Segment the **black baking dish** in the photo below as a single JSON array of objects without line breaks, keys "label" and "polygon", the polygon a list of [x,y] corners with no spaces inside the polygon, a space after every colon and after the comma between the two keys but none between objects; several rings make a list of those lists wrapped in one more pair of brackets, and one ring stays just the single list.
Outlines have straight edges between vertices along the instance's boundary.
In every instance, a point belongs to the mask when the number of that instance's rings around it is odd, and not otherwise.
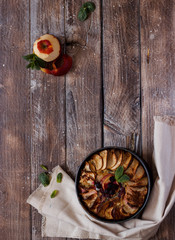
[{"label": "black baking dish", "polygon": [[[84,159],[79,167],[76,177],[75,185],[76,187],[76,192],[79,202],[81,206],[85,211],[89,215],[97,220],[108,223],[121,223],[137,217],[139,217],[146,205],[148,201],[150,194],[152,184],[151,183],[151,174],[146,162],[140,157],[137,154],[130,150],[129,149],[115,146],[109,146],[107,147],[101,148],[96,150],[92,152]],[[135,159],[139,161],[140,165],[141,164],[145,171],[148,179],[147,192],[144,203],[143,204],[136,213],[129,217],[121,220],[107,219],[102,218],[90,211],[88,209],[83,202],[81,196],[79,192],[79,188],[78,188],[80,176],[81,172],[85,165],[86,161],[88,161],[94,154],[104,150],[108,150],[110,149],[121,150],[127,152],[131,153],[131,154]]]}]

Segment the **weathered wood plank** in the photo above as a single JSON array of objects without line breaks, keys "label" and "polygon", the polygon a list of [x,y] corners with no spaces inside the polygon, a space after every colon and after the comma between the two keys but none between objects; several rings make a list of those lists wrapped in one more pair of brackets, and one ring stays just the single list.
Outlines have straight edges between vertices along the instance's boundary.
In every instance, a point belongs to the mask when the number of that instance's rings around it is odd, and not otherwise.
[{"label": "weathered wood plank", "polygon": [[77,18],[78,11],[81,6],[81,1],[76,1],[66,0],[65,32],[66,40],[69,46],[67,49],[68,53],[73,56],[73,67],[70,73],[66,77],[66,106],[67,150],[66,164],[69,171],[73,177],[75,177],[77,169],[84,157],[89,153],[102,145],[101,136],[102,136],[101,99],[101,35],[100,12],[100,1],[93,1],[96,5],[96,9],[86,21],[80,22]]},{"label": "weathered wood plank", "polygon": [[[155,115],[163,115],[167,114],[171,115],[175,115],[175,83],[174,79],[175,73],[174,65],[175,47],[174,41],[175,35],[175,25],[174,21],[175,15],[175,1],[171,0],[165,1],[148,0],[140,1],[141,5],[141,49],[142,55],[141,64],[142,74],[141,72],[142,86],[142,131],[143,153],[143,157],[149,162],[153,169],[152,155],[153,147],[153,132],[154,128],[153,117]],[[175,217],[175,207],[173,209],[161,226],[156,237],[152,239],[159,239],[164,240],[175,239],[174,225]],[[148,50],[149,52],[149,62],[147,58]]]},{"label": "weathered wood plank", "polygon": [[139,25],[138,21],[139,17],[139,0],[125,0],[113,1],[105,0],[103,3],[103,68],[104,96],[104,145],[116,145],[135,149],[135,137],[140,135],[140,79],[139,71],[140,67],[139,62]]},{"label": "weathered wood plank", "polygon": [[[57,77],[45,74],[40,71],[31,71],[31,92],[32,132],[31,152],[32,156],[31,162],[32,164],[31,168],[32,176],[32,191],[36,189],[39,185],[38,176],[42,171],[39,164],[44,164],[48,166],[50,170],[54,167],[59,164],[63,167],[65,166],[65,77]],[[54,35],[60,39],[64,39],[64,1],[50,0],[37,0],[35,1],[31,1],[31,52],[32,50],[32,46],[35,40],[42,35],[48,33]],[[41,239],[41,217],[36,210],[32,209],[32,239]]]},{"label": "weathered wood plank", "polygon": [[21,56],[25,54],[26,49],[29,49],[29,8],[28,1],[19,0],[15,1],[1,1],[0,6],[0,50],[1,54],[0,59],[0,125],[0,150],[1,154],[0,161],[0,227],[1,239],[9,239],[30,240],[30,208],[26,201],[27,198],[30,193],[30,95],[29,88],[30,84],[29,79],[29,73],[23,69],[25,69],[25,64]]}]

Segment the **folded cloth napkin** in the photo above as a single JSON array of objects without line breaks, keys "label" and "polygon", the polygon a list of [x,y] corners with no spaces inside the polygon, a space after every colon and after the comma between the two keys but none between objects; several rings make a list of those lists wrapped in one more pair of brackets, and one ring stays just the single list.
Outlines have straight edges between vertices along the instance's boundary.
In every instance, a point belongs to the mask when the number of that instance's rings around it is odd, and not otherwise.
[{"label": "folded cloth napkin", "polygon": [[[154,140],[154,160],[158,175],[153,187],[149,201],[142,215],[141,219],[133,219],[121,224],[102,223],[88,216],[81,207],[77,199],[75,189],[75,185],[72,179],[62,170],[60,166],[55,167],[52,172],[52,178],[49,186],[45,187],[41,185],[28,198],[27,202],[37,209],[39,213],[43,216],[42,227],[42,237],[56,237],[79,238],[108,239],[112,240],[123,239],[142,239],[146,240],[155,235],[160,224],[167,215],[175,201],[175,121],[175,117],[155,117]],[[56,177],[59,172],[63,172],[63,178],[61,183],[56,183]],[[59,191],[57,196],[54,198],[50,198],[51,192],[56,189]]]}]

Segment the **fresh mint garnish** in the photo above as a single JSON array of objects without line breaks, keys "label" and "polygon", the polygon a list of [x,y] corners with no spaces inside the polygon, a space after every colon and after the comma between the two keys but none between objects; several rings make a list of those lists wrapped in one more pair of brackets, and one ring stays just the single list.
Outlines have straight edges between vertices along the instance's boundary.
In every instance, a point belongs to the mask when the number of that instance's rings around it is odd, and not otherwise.
[{"label": "fresh mint garnish", "polygon": [[117,182],[122,183],[126,182],[130,180],[129,176],[125,174],[123,174],[124,172],[124,167],[122,166],[120,166],[116,169],[115,174],[115,178]]},{"label": "fresh mint garnish", "polygon": [[83,21],[82,22],[86,20],[88,17],[89,13],[93,12],[95,9],[96,8],[94,3],[92,2],[87,2],[83,4],[78,13],[78,17],[79,21]]},{"label": "fresh mint garnish", "polygon": [[115,178],[118,182],[118,180],[123,174],[124,170],[123,166],[120,166],[116,169],[115,174]]},{"label": "fresh mint garnish", "polygon": [[84,3],[82,7],[85,9],[89,12],[94,12],[94,11],[96,7],[94,3],[92,2],[88,2]]},{"label": "fresh mint garnish", "polygon": [[84,21],[86,20],[88,16],[87,11],[83,8],[82,7],[79,11],[78,15],[78,19],[83,22]]},{"label": "fresh mint garnish", "polygon": [[130,179],[128,175],[125,174],[123,175],[119,178],[118,182],[123,183],[129,181]]},{"label": "fresh mint garnish", "polygon": [[46,64],[47,64],[45,61],[38,57],[34,54],[30,54],[22,57],[24,58],[24,59],[30,63],[25,67],[27,68],[31,68],[33,71],[33,69],[40,70],[40,66],[42,68],[46,68]]}]

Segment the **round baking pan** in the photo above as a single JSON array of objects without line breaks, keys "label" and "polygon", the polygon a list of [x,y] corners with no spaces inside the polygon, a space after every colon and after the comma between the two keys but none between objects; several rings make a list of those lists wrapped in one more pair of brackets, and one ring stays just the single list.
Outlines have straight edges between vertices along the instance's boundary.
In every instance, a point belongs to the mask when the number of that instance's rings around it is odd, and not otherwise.
[{"label": "round baking pan", "polygon": [[[145,207],[147,203],[149,198],[152,185],[152,180],[151,173],[147,164],[144,160],[135,153],[129,149],[115,146],[107,146],[109,147],[100,148],[92,152],[84,159],[79,167],[76,177],[75,183],[76,189],[76,193],[80,204],[87,214],[99,221],[105,222],[107,223],[111,223],[115,224],[116,223],[121,223],[130,220],[134,218],[139,217]],[[134,158],[139,161],[139,162],[143,167],[145,171],[148,178],[147,193],[145,200],[143,204],[136,213],[129,217],[125,219],[118,220],[110,219],[106,219],[102,218],[95,214],[89,211],[88,209],[83,202],[79,193],[78,184],[79,186],[79,181],[81,173],[81,170],[84,168],[85,164],[86,161],[90,160],[93,154],[99,153],[101,151],[105,150],[109,150],[111,149],[120,150],[131,153]]]}]

